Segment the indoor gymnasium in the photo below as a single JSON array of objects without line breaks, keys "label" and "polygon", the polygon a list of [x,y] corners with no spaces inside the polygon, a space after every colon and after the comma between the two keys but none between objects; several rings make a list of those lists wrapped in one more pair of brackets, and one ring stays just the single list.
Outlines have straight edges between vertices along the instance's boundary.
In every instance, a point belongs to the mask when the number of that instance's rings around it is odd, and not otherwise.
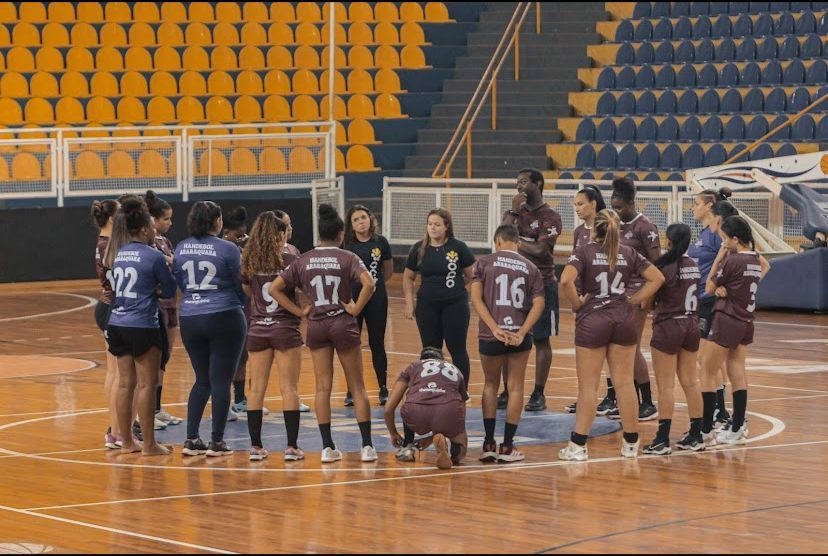
[{"label": "indoor gymnasium", "polygon": [[828,2],[0,2],[0,398],[0,553],[808,553],[825,551],[828,433]]}]

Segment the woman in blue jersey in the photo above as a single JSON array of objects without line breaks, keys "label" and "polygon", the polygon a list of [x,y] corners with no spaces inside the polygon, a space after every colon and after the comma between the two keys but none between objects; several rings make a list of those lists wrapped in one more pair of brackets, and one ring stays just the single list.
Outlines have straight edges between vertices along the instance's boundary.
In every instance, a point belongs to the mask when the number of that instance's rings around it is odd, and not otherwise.
[{"label": "woman in blue jersey", "polygon": [[121,208],[115,218],[113,236],[128,236],[129,241],[118,250],[111,265],[111,278],[114,300],[107,331],[110,352],[118,359],[119,385],[117,397],[117,410],[120,431],[129,431],[134,413],[133,395],[138,387],[137,408],[144,439],[143,446],[128,434],[123,437],[122,454],[142,451],[144,455],[165,455],[171,453],[168,448],[158,445],[154,436],[154,417],[156,390],[163,346],[159,319],[158,288],[162,297],[169,298],[175,295],[176,285],[163,254],[148,245],[154,242],[155,233],[146,203],[140,197],[130,196],[121,201]]},{"label": "woman in blue jersey", "polygon": [[[188,216],[189,237],[177,245],[173,265],[174,274],[184,295],[180,307],[180,320],[181,338],[190,358],[196,377],[188,402],[187,437],[182,454],[216,456],[232,454],[223,439],[230,403],[231,383],[244,347],[247,325],[242,308],[245,297],[241,287],[240,264],[240,250],[235,244],[217,237],[224,226],[220,206],[210,201],[200,201],[193,206]],[[212,437],[208,448],[199,437],[199,427],[207,402],[212,397]]]}]

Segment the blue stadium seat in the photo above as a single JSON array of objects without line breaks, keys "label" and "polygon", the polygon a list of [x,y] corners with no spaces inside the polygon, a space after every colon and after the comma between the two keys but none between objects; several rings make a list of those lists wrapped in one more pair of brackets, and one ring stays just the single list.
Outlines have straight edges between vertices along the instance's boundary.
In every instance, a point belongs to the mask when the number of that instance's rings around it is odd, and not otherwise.
[{"label": "blue stadium seat", "polygon": [[[674,49],[670,41],[662,41],[657,47],[655,51],[655,56],[654,61],[661,64],[666,63],[672,63],[674,54]],[[821,42],[820,47],[821,49]]]},{"label": "blue stadium seat", "polygon": [[615,109],[616,103],[615,98],[613,94],[608,92],[604,92],[599,99],[596,108],[596,113],[599,115],[611,115],[615,114]]},{"label": "blue stadium seat", "polygon": [[805,82],[808,84],[822,84],[828,81],[828,66],[824,59],[818,59],[813,61],[812,65],[807,69]]},{"label": "blue stadium seat", "polygon": [[729,89],[724,94],[720,102],[720,111],[724,113],[737,113],[741,112],[741,95],[738,89]]},{"label": "blue stadium seat", "polygon": [[715,47],[715,60],[720,61],[730,61],[736,59],[736,45],[732,38],[723,38]]},{"label": "blue stadium seat", "polygon": [[[685,16],[689,15],[690,3],[688,2],[671,2],[670,11],[671,17],[676,17]],[[668,4],[666,1],[664,4]]]},{"label": "blue stadium seat", "polygon": [[828,13],[824,13],[820,18],[817,27],[816,32],[821,35],[828,34]]},{"label": "blue stadium seat", "polygon": [[766,95],[764,106],[764,111],[774,113],[781,112],[785,112],[787,108],[787,95],[783,88],[775,88]]},{"label": "blue stadium seat", "polygon": [[709,167],[722,165],[727,159],[727,153],[725,147],[720,144],[715,144],[710,147],[704,155],[704,166]]},{"label": "blue stadium seat", "polygon": [[[660,177],[658,173],[654,172],[651,172],[645,175],[643,180],[633,180],[637,182],[640,181],[650,182],[651,181],[660,181]],[[643,169],[643,166],[640,161],[640,155],[639,157],[639,167],[640,165]]]},{"label": "blue stadium seat", "polygon": [[693,35],[693,25],[689,17],[681,15],[675,23],[673,29],[673,39],[690,39]]},{"label": "blue stadium seat", "polygon": [[756,62],[750,62],[744,66],[739,76],[739,83],[742,85],[758,85],[761,81],[761,70],[759,66]]},{"label": "blue stadium seat", "polygon": [[729,9],[729,2],[709,2],[709,13],[711,16],[718,15],[727,14]]},{"label": "blue stadium seat", "polygon": [[626,65],[631,64],[635,62],[635,50],[631,43],[625,42],[620,45],[616,54],[615,64],[620,65]]},{"label": "blue stadium seat", "polygon": [[612,118],[604,118],[599,122],[594,135],[596,142],[609,142],[615,140],[616,130],[616,124]]},{"label": "blue stadium seat", "polygon": [[570,172],[563,172],[559,175],[559,179],[565,180],[568,179],[574,179],[574,175]]},{"label": "blue stadium seat", "polygon": [[753,22],[749,15],[744,13],[738,17],[732,26],[731,32],[731,36],[736,37],[741,37],[750,36],[753,31]]},{"label": "blue stadium seat", "polygon": [[738,67],[733,63],[729,63],[722,66],[721,72],[718,78],[718,83],[720,87],[734,87],[739,84],[740,74]]},{"label": "blue stadium seat", "polygon": [[749,12],[750,10],[749,5],[751,4],[748,2],[729,2],[728,14],[733,15],[737,15]]},{"label": "blue stadium seat", "polygon": [[790,9],[790,2],[769,2],[769,7],[768,11],[775,13],[786,11]]},{"label": "blue stadium seat", "polygon": [[798,35],[813,33],[816,31],[816,19],[814,15],[811,11],[804,11],[800,16],[795,25],[795,33]]},{"label": "blue stadium seat", "polygon": [[[746,150],[747,146],[743,143],[739,143],[730,149],[728,159],[730,159],[736,155],[737,154]],[[738,159],[735,161],[744,160],[742,159]]]},{"label": "blue stadium seat", "polygon": [[647,19],[643,20],[639,21],[634,31],[633,40],[638,41],[644,41],[652,39],[653,28],[652,23]]},{"label": "blue stadium seat", "polygon": [[655,18],[661,17],[665,17],[670,15],[670,8],[669,3],[655,2],[651,8],[651,12],[650,17]]},{"label": "blue stadium seat", "polygon": [[786,143],[777,148],[775,155],[777,157],[790,156],[794,156],[798,154],[795,146],[789,143]]},{"label": "blue stadium seat", "polygon": [[707,15],[709,12],[709,2],[691,2],[690,5],[689,15],[694,16]]},{"label": "blue stadium seat", "polygon": [[813,117],[809,114],[804,114],[798,121],[793,124],[791,131],[791,140],[812,140],[814,139],[816,123]]},{"label": "blue stadium seat", "polygon": [[695,45],[689,40],[683,40],[675,50],[673,58],[676,63],[694,62],[695,58]]},{"label": "blue stadium seat", "polygon": [[762,112],[764,108],[764,93],[759,89],[754,88],[747,91],[742,100],[742,112],[747,113],[755,113]]},{"label": "blue stadium seat", "polygon": [[593,173],[591,172],[583,172],[581,175],[581,179],[587,180],[588,179],[593,180],[591,179],[595,179],[595,177]]},{"label": "blue stadium seat", "polygon": [[709,63],[704,65],[698,73],[696,83],[698,87],[715,87],[717,83],[717,70],[715,65]]},{"label": "blue stadium seat", "polygon": [[792,14],[789,12],[783,12],[779,17],[774,20],[773,30],[773,34],[778,35],[789,35],[794,33],[795,21]]},{"label": "blue stadium seat", "polygon": [[806,69],[803,63],[800,59],[794,59],[788,64],[783,73],[783,83],[788,84],[800,84],[805,82]]},{"label": "blue stadium seat", "polygon": [[638,114],[650,114],[655,113],[656,99],[655,94],[651,91],[648,90],[639,95],[637,99],[635,113]]},{"label": "blue stadium seat", "polygon": [[639,142],[645,142],[656,141],[658,129],[658,124],[655,119],[651,117],[647,117],[641,121],[636,130],[635,140]]},{"label": "blue stadium seat", "polygon": [[609,67],[605,67],[601,72],[598,79],[597,84],[597,89],[602,90],[612,89],[615,87],[616,79],[616,75],[613,69]]},{"label": "blue stadium seat", "polygon": [[682,168],[686,169],[703,167],[704,161],[704,149],[698,143],[694,143],[687,148],[683,154],[682,161]]},{"label": "blue stadium seat", "polygon": [[808,11],[811,9],[812,3],[810,2],[790,2],[789,10],[793,12],[799,12]]},{"label": "blue stadium seat", "polygon": [[676,113],[683,114],[694,114],[698,112],[698,96],[695,90],[690,89],[683,92],[679,98],[677,104]]},{"label": "blue stadium seat", "polygon": [[596,131],[594,122],[589,118],[584,118],[579,124],[577,128],[575,140],[578,141],[590,142],[595,140],[595,131]]},{"label": "blue stadium seat", "polygon": [[634,62],[637,64],[650,64],[654,62],[655,54],[653,46],[651,42],[645,42],[636,49],[634,55]]},{"label": "blue stadium seat", "polygon": [[693,38],[698,39],[703,38],[710,37],[712,33],[712,25],[709,17],[705,16],[701,16],[696,19],[693,25]]},{"label": "blue stadium seat", "polygon": [[637,71],[635,79],[635,89],[652,89],[655,85],[655,73],[653,69],[649,64],[645,64]]},{"label": "blue stadium seat", "polygon": [[828,2],[811,2],[811,8],[816,11],[823,11],[828,10]]},{"label": "blue stadium seat", "polygon": [[739,115],[735,115],[729,119],[724,128],[722,136],[724,140],[734,141],[739,140],[739,141],[744,139],[745,127],[744,119]]},{"label": "blue stadium seat", "polygon": [[676,87],[696,87],[697,74],[693,65],[689,64],[684,64],[678,72],[676,79]]},{"label": "blue stadium seat", "polygon": [[628,117],[621,120],[616,129],[615,138],[615,142],[627,142],[635,140],[636,130],[636,123],[632,118]]},{"label": "blue stadium seat", "polygon": [[656,80],[656,88],[666,88],[675,87],[676,73],[673,67],[668,65],[661,68],[657,75]]},{"label": "blue stadium seat", "polygon": [[730,18],[726,15],[722,15],[717,18],[713,24],[712,33],[712,38],[719,38],[728,37],[732,35],[732,26]]},{"label": "blue stadium seat", "polygon": [[633,18],[639,19],[651,16],[651,2],[636,2],[635,6],[633,10]]},{"label": "blue stadium seat", "polygon": [[644,146],[639,154],[638,159],[639,167],[647,169],[654,169],[659,168],[660,156],[658,148],[655,144],[649,144]]},{"label": "blue stadium seat", "polygon": [[682,153],[681,149],[678,145],[673,143],[666,146],[661,155],[661,168],[677,169],[682,167]]},{"label": "blue stadium seat", "polygon": [[577,153],[575,166],[578,168],[591,168],[595,167],[595,150],[592,145],[586,144],[588,145],[581,146]]},{"label": "blue stadium seat", "polygon": [[823,116],[823,118],[818,122],[815,134],[815,139],[822,141],[828,141],[828,117]]},{"label": "blue stadium seat", "polygon": [[819,58],[822,54],[822,43],[818,35],[814,34],[809,34],[801,46],[800,51],[800,57],[805,59],[812,58]]},{"label": "blue stadium seat", "polygon": [[633,67],[629,66],[624,66],[618,73],[616,77],[615,84],[615,89],[630,89],[634,87],[635,83],[635,71]]},{"label": "blue stadium seat", "polygon": [[771,60],[777,58],[778,54],[778,44],[775,37],[771,36],[767,36],[758,45],[756,57],[757,60]]},{"label": "blue stadium seat", "polygon": [[613,169],[617,167],[617,152],[616,147],[612,144],[606,144],[598,151],[595,161],[595,167],[602,169]]},{"label": "blue stadium seat", "polygon": [[682,181],[684,180],[684,176],[682,174],[678,173],[672,173],[668,175],[667,181]]},{"label": "blue stadium seat", "polygon": [[761,143],[750,155],[750,159],[755,161],[756,160],[761,160],[766,159],[773,158],[774,154],[773,148],[767,143]]},{"label": "blue stadium seat", "polygon": [[687,142],[699,141],[701,133],[701,125],[697,116],[689,116],[680,127],[679,136],[680,141]]},{"label": "blue stadium seat", "polygon": [[617,159],[617,167],[625,169],[633,169],[638,167],[638,154],[634,144],[626,144],[620,150]]},{"label": "blue stadium seat", "polygon": [[714,114],[719,112],[720,108],[720,101],[718,92],[712,88],[703,93],[699,99],[698,108],[698,112],[704,114]]},{"label": "blue stadium seat", "polygon": [[[787,140],[790,139],[790,125],[782,128],[772,135],[770,138],[775,141]],[[773,120],[769,126],[770,129],[774,129],[787,122],[789,117],[785,115],[779,115]]]},{"label": "blue stadium seat", "polygon": [[767,119],[761,115],[756,115],[751,119],[746,128],[745,135],[746,140],[754,141],[759,139],[768,133],[769,129]]},{"label": "blue stadium seat", "polygon": [[625,19],[620,21],[616,29],[615,40],[616,42],[629,41],[633,40],[634,33],[634,29],[633,25],[630,20]]},{"label": "blue stadium seat", "polygon": [[621,94],[616,101],[616,108],[615,113],[619,115],[632,115],[635,113],[636,101],[634,94],[628,91]]},{"label": "blue stadium seat", "polygon": [[662,114],[672,114],[677,112],[677,98],[675,92],[668,90],[663,92],[656,102],[656,106],[655,113]]},{"label": "blue stadium seat", "polygon": [[770,2],[749,2],[749,13],[755,13],[768,12],[770,8],[769,9]]},{"label": "blue stadium seat", "polygon": [[783,41],[778,50],[778,58],[787,60],[797,58],[800,56],[800,46],[797,38],[793,36],[790,36]]},{"label": "blue stadium seat", "polygon": [[770,60],[763,70],[761,80],[763,85],[771,85],[780,84],[782,81],[782,65],[776,60]]},{"label": "blue stadium seat", "polygon": [[702,125],[700,137],[702,141],[719,141],[722,139],[723,129],[722,121],[719,117],[714,115],[706,119]]},{"label": "blue stadium seat", "polygon": [[773,34],[773,18],[767,13],[762,13],[753,21],[752,32],[752,36],[764,36]]},{"label": "blue stadium seat", "polygon": [[607,172],[609,173],[605,173],[599,178],[603,181],[610,181],[618,177],[615,173],[611,172]]},{"label": "blue stadium seat", "polygon": [[653,40],[668,40],[672,38],[673,28],[672,21],[667,17],[661,17],[654,27],[652,36]]},{"label": "blue stadium seat", "polygon": [[709,39],[704,39],[695,47],[695,56],[694,58],[695,62],[711,62],[715,60],[715,48],[713,42]]},{"label": "blue stadium seat", "polygon": [[746,37],[736,48],[736,60],[745,61],[755,60],[757,55],[757,45],[755,40],[751,37]]},{"label": "blue stadium seat", "polygon": [[679,124],[675,117],[669,116],[662,120],[658,127],[657,140],[661,142],[677,140],[679,131]]}]

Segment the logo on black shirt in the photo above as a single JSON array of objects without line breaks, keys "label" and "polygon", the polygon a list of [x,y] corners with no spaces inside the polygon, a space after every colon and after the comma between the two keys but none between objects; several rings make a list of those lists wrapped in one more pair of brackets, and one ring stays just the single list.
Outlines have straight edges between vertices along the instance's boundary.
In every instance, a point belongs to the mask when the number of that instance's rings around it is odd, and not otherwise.
[{"label": "logo on black shirt", "polygon": [[448,273],[446,279],[446,288],[454,288],[456,284],[455,279],[457,275],[459,256],[457,252],[453,250],[447,253],[446,258],[448,262]]}]

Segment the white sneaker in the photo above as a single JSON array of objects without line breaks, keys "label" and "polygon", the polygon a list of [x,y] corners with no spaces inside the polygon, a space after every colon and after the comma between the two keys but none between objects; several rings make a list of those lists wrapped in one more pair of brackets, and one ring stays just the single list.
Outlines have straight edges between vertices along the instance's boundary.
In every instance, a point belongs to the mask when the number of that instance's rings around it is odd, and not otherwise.
[{"label": "white sneaker", "polygon": [[300,461],[304,459],[304,452],[299,448],[287,447],[284,453],[284,461]]},{"label": "white sneaker", "polygon": [[156,419],[164,422],[168,425],[172,425],[172,426],[180,424],[184,421],[180,418],[172,415],[163,410],[158,413],[155,416]]},{"label": "white sneaker", "polygon": [[342,460],[342,453],[337,449],[332,449],[327,447],[322,450],[321,457],[321,463],[331,463]]},{"label": "white sneaker", "polygon": [[413,445],[407,445],[399,448],[395,456],[397,461],[406,462],[415,462],[415,454]]},{"label": "white sneaker", "polygon": [[717,431],[711,429],[711,432],[707,433],[702,432],[702,436],[705,447],[708,448],[715,447],[718,443],[716,435]]},{"label": "white sneaker", "polygon": [[588,461],[588,451],[586,446],[581,446],[571,441],[569,441],[567,446],[559,451],[558,455],[559,459],[566,461]]},{"label": "white sneaker", "polygon": [[154,430],[159,431],[165,430],[167,427],[167,423],[161,420],[156,416],[154,420]]},{"label": "white sneaker", "polygon": [[302,413],[306,413],[310,412],[310,407],[301,402],[300,401],[299,407],[299,411]]},{"label": "white sneaker", "polygon": [[377,461],[378,457],[375,448],[372,446],[364,446],[361,451],[361,462],[372,462]]},{"label": "white sneaker", "polygon": [[621,453],[622,457],[627,458],[637,458],[640,444],[640,440],[633,443],[629,443],[622,438],[622,442]]},{"label": "white sneaker", "polygon": [[746,444],[748,433],[747,427],[743,424],[739,430],[735,431],[728,429],[723,429],[716,433],[716,440],[719,444],[736,445],[741,445]]},{"label": "white sneaker", "polygon": [[262,408],[262,412],[263,416],[269,415],[270,411],[269,409],[263,406]]},{"label": "white sneaker", "polygon": [[237,413],[233,411],[232,407],[228,413],[227,421],[229,422],[233,422],[238,421],[239,417]]}]

